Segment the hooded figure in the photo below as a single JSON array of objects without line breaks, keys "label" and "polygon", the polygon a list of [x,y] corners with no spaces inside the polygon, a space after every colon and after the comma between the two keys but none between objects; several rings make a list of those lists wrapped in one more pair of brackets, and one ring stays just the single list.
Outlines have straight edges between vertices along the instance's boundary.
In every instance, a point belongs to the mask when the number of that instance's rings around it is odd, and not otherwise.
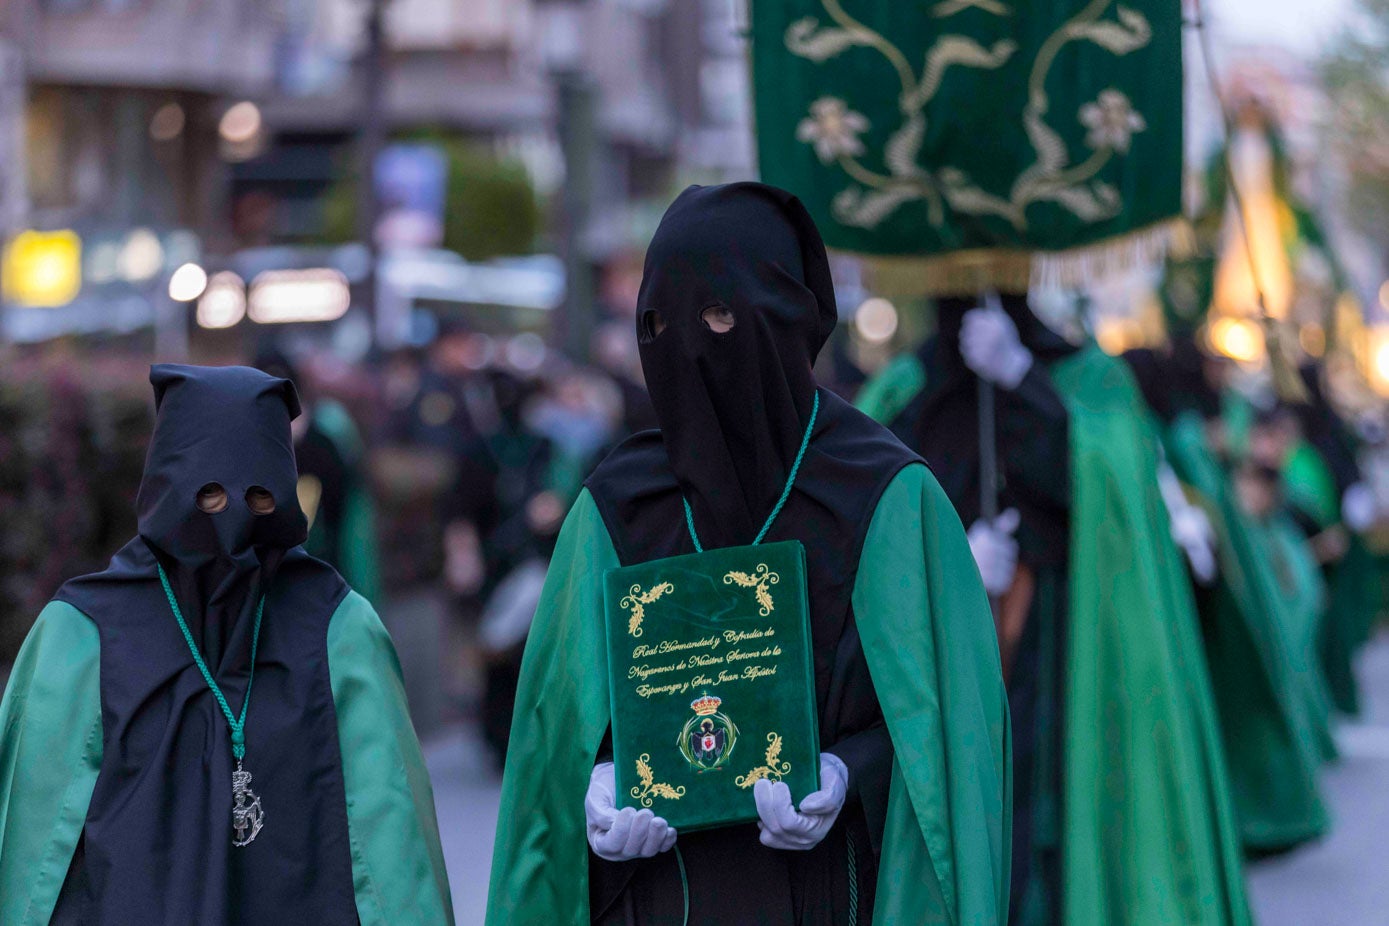
[{"label": "hooded figure", "polygon": [[[999,545],[997,527],[980,520],[977,418],[978,377],[993,382],[996,404],[1001,506],[1016,509],[1015,562],[998,585],[1000,635],[1009,663],[1008,689],[1016,735],[1013,921],[1020,926],[1181,923],[1238,926],[1248,922],[1237,835],[1212,699],[1187,577],[1172,537],[1159,485],[1157,448],[1128,369],[1093,346],[1075,347],[1048,330],[1030,309],[1025,295],[1004,295],[998,308],[965,311],[973,300],[942,300],[939,335],[890,374],[900,385],[867,389],[873,409],[922,450],[967,522],[987,579],[994,571],[983,562]],[[915,391],[901,386],[907,365],[915,366]]]},{"label": "hooded figure", "polygon": [[[152,367],[157,419],[138,496],[138,533],[101,572],[66,583],[38,618],[16,662],[0,711],[0,917],[5,924],[220,924],[450,922],[451,911],[430,788],[408,715],[393,646],[373,609],[328,566],[302,551],[308,524],[297,499],[290,422],[300,409],[292,383],[248,368]],[[197,659],[245,725],[239,743]],[[246,773],[234,798],[232,777],[242,748]]]},{"label": "hooded figure", "polygon": [[1328,738],[1320,681],[1311,663],[1314,653],[1298,635],[1297,597],[1281,587],[1278,568],[1280,541],[1241,505],[1229,468],[1212,447],[1205,424],[1220,415],[1221,397],[1206,379],[1205,362],[1191,336],[1176,335],[1170,351],[1138,349],[1124,354],[1150,410],[1167,458],[1188,495],[1194,496],[1211,520],[1219,569],[1218,580],[1210,587],[1198,589],[1196,599],[1242,841],[1246,851],[1260,854],[1285,850],[1324,834],[1330,824],[1319,786],[1319,769]]},{"label": "hooded figure", "polygon": [[[644,372],[662,428],[628,439],[591,475],[561,533],[524,659],[504,786],[489,898],[488,923],[1000,923],[1006,918],[1009,815],[1008,719],[988,605],[959,520],[925,465],[889,433],[817,385],[811,368],[837,321],[824,245],[801,203],[787,193],[754,182],[687,189],[668,210],[649,248],[638,308],[638,336]],[[617,811],[603,785],[610,709],[601,581],[606,569],[695,552],[694,531],[706,549],[753,543],[784,490],[813,416],[809,442],[786,502],[765,533],[765,541],[799,540],[806,552],[814,682],[825,781],[838,781],[838,791],[795,796],[759,781],[759,823],[677,834],[649,812]]]}]

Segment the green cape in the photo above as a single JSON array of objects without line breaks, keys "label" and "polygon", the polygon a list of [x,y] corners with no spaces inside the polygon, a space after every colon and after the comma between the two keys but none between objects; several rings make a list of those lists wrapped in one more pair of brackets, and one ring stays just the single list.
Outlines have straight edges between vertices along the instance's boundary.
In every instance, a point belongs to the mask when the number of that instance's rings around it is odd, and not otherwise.
[{"label": "green cape", "polygon": [[[1000,924],[1007,919],[1011,817],[1008,715],[991,615],[964,533],[949,501],[925,467],[912,464],[893,480],[877,506],[863,549],[852,601],[855,618],[895,751],[874,918],[875,923]],[[488,924],[589,924],[588,852],[582,803],[609,714],[601,579],[619,561],[591,495],[583,491],[562,530],[525,653],[504,782],[489,897]]]},{"label": "green cape", "polygon": [[1322,759],[1335,759],[1337,754],[1331,728],[1331,700],[1319,658],[1327,598],[1326,582],[1303,532],[1288,512],[1278,512],[1260,527],[1266,533],[1288,620],[1287,633],[1298,656],[1309,713],[1313,717]]},{"label": "green cape", "polygon": [[1329,825],[1319,791],[1318,778],[1323,735],[1306,692],[1306,667],[1310,654],[1299,651],[1289,631],[1293,622],[1276,577],[1268,539],[1240,508],[1228,478],[1208,446],[1201,417],[1192,412],[1175,420],[1166,432],[1168,459],[1180,478],[1199,494],[1216,534],[1221,576],[1203,622],[1207,657],[1210,663],[1243,842],[1248,849],[1263,850],[1283,848],[1320,836]]},{"label": "green cape", "polygon": [[374,500],[367,486],[360,484],[367,478],[365,462],[366,450],[356,425],[346,408],[336,400],[322,399],[316,403],[313,412],[313,425],[332,442],[352,478],[348,485],[335,549],[327,549],[329,545],[321,518],[312,526],[305,547],[310,553],[331,563],[354,589],[371,603],[380,604],[383,592]]},{"label": "green cape", "polygon": [[[1360,699],[1352,664],[1355,653],[1368,637],[1377,615],[1376,580],[1371,556],[1362,538],[1348,529],[1350,544],[1345,556],[1329,569],[1330,595],[1317,645],[1326,682],[1335,707],[1348,714],[1358,714]],[[1283,480],[1290,504],[1312,519],[1324,531],[1340,522],[1340,501],[1333,476],[1323,457],[1311,444],[1302,441],[1293,449],[1283,467]]]},{"label": "green cape", "polygon": [[[88,805],[101,767],[103,748],[99,678],[100,638],[95,624],[68,603],[52,602],[41,613],[19,654],[0,706],[0,922],[12,926],[47,926],[85,822]],[[375,612],[362,596],[351,592],[334,613],[328,629],[329,668],[342,754],[356,903],[361,926],[397,926],[405,923],[452,924],[452,907],[428,775],[410,721],[394,647]]]},{"label": "green cape", "polygon": [[1070,603],[1063,720],[1063,920],[1069,926],[1125,924],[1241,924],[1249,922],[1238,840],[1206,664],[1201,649],[1190,584],[1169,531],[1169,517],[1158,490],[1156,445],[1144,404],[1127,368],[1092,345],[1048,367],[1069,409],[1072,452],[1072,521]]}]

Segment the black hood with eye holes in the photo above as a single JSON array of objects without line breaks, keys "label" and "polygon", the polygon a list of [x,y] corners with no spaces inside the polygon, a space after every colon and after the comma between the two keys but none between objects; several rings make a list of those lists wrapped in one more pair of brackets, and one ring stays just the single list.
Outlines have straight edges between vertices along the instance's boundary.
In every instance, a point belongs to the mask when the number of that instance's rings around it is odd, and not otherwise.
[{"label": "black hood with eye holes", "polygon": [[[54,596],[83,612],[99,628],[103,753],[81,840],[51,922],[130,926],[153,922],[199,923],[205,926],[289,922],[356,923],[343,775],[327,649],[327,624],[349,590],[332,568],[302,551],[307,522],[298,504],[290,425],[299,408],[292,383],[251,369],[158,365],[150,371],[156,404],[156,424],[138,497],[138,533],[102,572],[69,581]],[[266,598],[251,700],[246,719],[246,767],[265,810],[265,828],[251,846],[233,848],[231,825],[233,759],[227,722],[188,650],[157,576],[162,564],[198,647],[233,711],[239,713],[247,691],[256,603]],[[226,509],[209,515],[196,507],[198,490],[209,483],[221,484],[229,498]],[[255,516],[244,498],[253,485],[269,491],[276,502],[273,513]]]},{"label": "black hood with eye holes", "polygon": [[[137,499],[138,532],[165,568],[193,633],[211,664],[219,660],[229,635],[253,615],[255,604],[272,579],[285,552],[306,540],[308,524],[297,499],[297,474],[289,423],[300,411],[294,384],[246,367],[215,368],[162,364],[152,367],[150,378],[155,393],[156,422]],[[195,505],[199,489],[208,484],[221,485],[229,501],[224,511],[206,514]],[[268,491],[274,499],[274,512],[256,516],[245,497],[254,486]]]},{"label": "black hood with eye holes", "polygon": [[[643,367],[661,428],[631,436],[603,461],[586,482],[622,565],[693,552],[681,500],[688,497],[702,543],[707,549],[751,543],[777,501],[800,446],[817,390],[812,365],[837,320],[824,245],[808,214],[792,195],[757,183],[689,188],[672,204],[650,245],[639,302],[638,335],[642,335],[641,312],[658,312],[665,329],[639,345]],[[821,742],[827,748],[882,721],[852,614],[851,601],[864,540],[883,491],[904,467],[920,460],[890,433],[828,390],[821,389],[819,414],[796,483],[765,542],[797,540],[805,546],[816,699]],[[691,880],[718,877],[730,837],[754,847],[739,863],[756,878],[787,869],[778,854],[757,844],[755,833],[723,831],[680,836]],[[631,881],[657,884],[660,868],[597,863],[589,867],[594,910],[606,909]],[[867,841],[881,834],[881,815],[866,807],[841,818]],[[711,304],[729,308],[734,328],[716,334],[699,317]]]},{"label": "black hood with eye holes", "polygon": [[[692,506],[701,537],[710,547],[750,542],[776,502],[799,449],[816,388],[812,365],[838,320],[826,249],[809,215],[795,196],[762,184],[745,182],[686,189],[668,209],[648,249],[638,304],[638,336],[642,366],[673,471]],[[731,311],[734,326],[718,334],[701,318],[705,310],[718,305]],[[665,329],[655,335],[651,316],[658,315]]]}]

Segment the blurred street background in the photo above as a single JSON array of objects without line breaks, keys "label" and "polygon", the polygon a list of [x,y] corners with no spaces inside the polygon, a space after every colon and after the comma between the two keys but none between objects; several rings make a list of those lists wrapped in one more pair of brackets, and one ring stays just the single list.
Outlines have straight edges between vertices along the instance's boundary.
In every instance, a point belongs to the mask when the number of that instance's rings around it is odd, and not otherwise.
[{"label": "blurred street background", "polygon": [[[668,202],[685,186],[757,176],[744,0],[0,0],[0,641],[0,680],[38,612],[64,579],[98,569],[135,531],[133,503],[152,420],[146,367],[154,360],[253,364],[297,381],[307,410],[296,431],[301,501],[314,523],[309,545],[377,605],[400,650],[415,725],[427,748],[460,923],[481,922],[503,760],[520,656],[555,535],[588,470],[626,435],[655,425],[636,354],[633,319],[645,245]],[[1206,11],[1226,90],[1246,128],[1277,129],[1277,142],[1249,160],[1268,193],[1269,234],[1249,238],[1277,271],[1271,294],[1307,356],[1326,363],[1338,410],[1358,436],[1367,482],[1388,511],[1389,266],[1389,6],[1382,0],[1218,0]],[[1324,784],[1336,824],[1324,840],[1249,867],[1258,922],[1280,926],[1389,923],[1389,640],[1382,633],[1360,654],[1361,716],[1342,722]],[[842,320],[818,376],[847,396],[930,327],[930,302],[881,298],[853,256],[832,256]],[[1114,354],[1148,343],[1163,317],[1156,263],[1067,295],[1100,345]],[[1221,119],[1200,58],[1188,50],[1186,151],[1194,199],[1221,143]],[[1264,345],[1255,322],[1219,312],[1241,285],[1236,271],[1216,281],[1208,348],[1255,381]],[[1382,517],[1364,532],[1381,576],[1389,577],[1389,532]],[[1316,234],[1297,238],[1302,212],[1315,217]]]}]

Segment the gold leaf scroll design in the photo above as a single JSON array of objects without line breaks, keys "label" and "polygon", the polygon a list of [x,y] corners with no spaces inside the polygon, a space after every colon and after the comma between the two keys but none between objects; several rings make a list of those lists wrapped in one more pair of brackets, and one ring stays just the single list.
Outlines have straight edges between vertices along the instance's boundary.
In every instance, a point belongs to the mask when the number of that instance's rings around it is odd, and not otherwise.
[{"label": "gold leaf scroll design", "polygon": [[723,577],[724,584],[734,584],[744,588],[753,588],[755,598],[759,606],[759,614],[764,617],[769,616],[775,608],[774,601],[768,588],[779,583],[779,573],[771,572],[765,563],[760,563],[751,574],[732,570]]},{"label": "gold leaf scroll design", "polygon": [[773,731],[767,738],[769,744],[764,757],[765,764],[752,769],[745,775],[735,778],[735,785],[741,789],[751,788],[756,782],[763,779],[780,781],[784,775],[789,774],[792,767],[790,763],[780,760],[782,737]]},{"label": "gold leaf scroll design", "polygon": [[1012,12],[1007,5],[996,0],[944,0],[932,7],[931,16],[938,18],[946,18],[968,9],[976,9],[999,16],[1007,16]]},{"label": "gold leaf scroll design", "polygon": [[650,753],[643,753],[636,761],[637,771],[641,784],[632,788],[630,792],[632,797],[647,808],[652,807],[656,797],[672,800],[679,800],[686,792],[686,786],[673,787],[667,783],[655,781],[653,771],[650,765]]},{"label": "gold leaf scroll design", "polygon": [[[821,27],[815,17],[805,17],[789,25],[783,40],[791,53],[820,63],[855,46],[872,48],[882,54],[896,70],[902,89],[898,99],[903,121],[887,141],[882,157],[889,173],[871,171],[858,156],[840,149],[834,160],[855,184],[840,190],[830,205],[837,220],[852,227],[874,228],[906,202],[925,201],[930,222],[938,228],[945,224],[945,206],[958,213],[999,216],[1021,231],[1027,228],[1026,209],[1035,202],[1054,202],[1088,223],[1116,216],[1123,204],[1115,187],[1092,180],[1117,153],[1114,144],[1098,144],[1086,161],[1073,167],[1064,142],[1045,120],[1050,104],[1045,88],[1046,79],[1061,49],[1071,41],[1090,41],[1120,56],[1149,44],[1152,30],[1141,12],[1118,5],[1118,22],[1098,20],[1115,0],[1095,0],[1045,41],[1034,62],[1022,121],[1025,133],[1036,154],[1036,162],[1015,178],[1007,198],[980,188],[963,169],[945,166],[934,175],[917,162],[925,136],[925,109],[940,89],[945,71],[950,65],[992,70],[1004,65],[1017,50],[1015,42],[1003,39],[987,49],[965,35],[941,35],[928,53],[920,79],[900,49],[878,33],[849,16],[837,0],[822,0],[822,5],[835,26]],[[940,19],[973,7],[1002,16],[1012,11],[993,0],[947,0],[933,8],[933,15]]]},{"label": "gold leaf scroll design", "polygon": [[662,582],[643,592],[639,584],[632,585],[627,596],[621,599],[619,606],[630,611],[629,622],[629,634],[634,637],[641,637],[644,632],[642,625],[645,615],[645,606],[674,591],[674,585],[669,582]]}]

